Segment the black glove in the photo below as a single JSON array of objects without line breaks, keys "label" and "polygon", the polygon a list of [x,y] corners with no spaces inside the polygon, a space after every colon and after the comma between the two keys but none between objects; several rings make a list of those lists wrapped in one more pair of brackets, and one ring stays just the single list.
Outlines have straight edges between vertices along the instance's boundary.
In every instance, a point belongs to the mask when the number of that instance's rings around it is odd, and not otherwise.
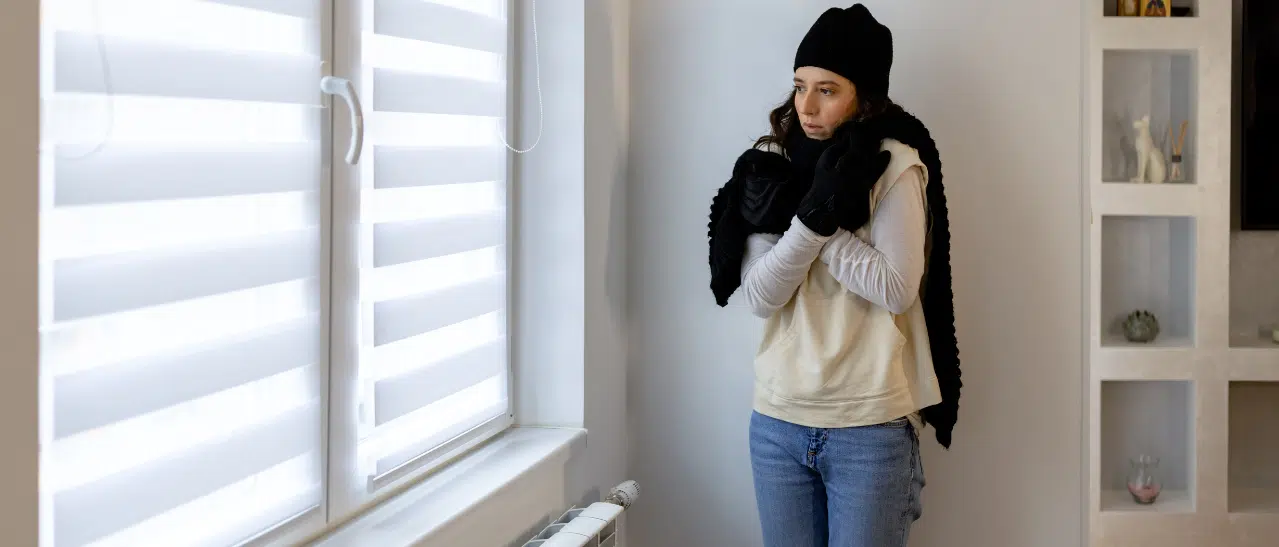
[{"label": "black glove", "polygon": [[840,138],[822,153],[816,164],[812,184],[809,190],[800,202],[796,214],[800,221],[811,230],[822,236],[832,236],[839,227],[837,195],[841,186],[846,186],[845,176],[838,169],[843,166],[841,161],[850,146],[850,139]]},{"label": "black glove", "polygon": [[740,213],[747,222],[757,227],[774,227],[781,225],[783,230],[794,210],[795,200],[787,183],[790,173],[790,162],[782,155],[752,148],[743,153],[736,162],[732,176],[744,186],[739,206]]},{"label": "black glove", "polygon": [[822,236],[831,236],[841,227],[855,226],[853,230],[865,224],[870,215],[869,194],[875,183],[882,174],[892,156],[888,151],[873,152],[868,139],[851,131],[846,131],[837,136],[839,140],[824,152],[818,159],[811,189],[804,197],[797,211],[797,216],[809,229]]},{"label": "black glove", "polygon": [[840,169],[846,176],[849,183],[843,187],[837,200],[838,215],[838,226],[849,231],[856,231],[868,222],[871,214],[870,205],[871,192],[891,160],[891,153],[886,150],[880,151],[854,148],[840,160]]}]

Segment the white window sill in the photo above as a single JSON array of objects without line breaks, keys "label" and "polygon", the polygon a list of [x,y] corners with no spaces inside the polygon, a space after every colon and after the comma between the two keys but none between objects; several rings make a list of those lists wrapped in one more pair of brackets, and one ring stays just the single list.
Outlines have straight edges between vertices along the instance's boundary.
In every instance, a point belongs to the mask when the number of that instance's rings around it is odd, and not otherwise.
[{"label": "white window sill", "polygon": [[391,498],[313,543],[311,547],[351,547],[375,545],[379,547],[407,547],[427,544],[432,536],[464,515],[491,500],[500,497],[505,489],[519,479],[544,467],[566,464],[571,454],[571,447],[585,436],[585,430],[565,428],[512,427],[479,448],[402,493]]}]

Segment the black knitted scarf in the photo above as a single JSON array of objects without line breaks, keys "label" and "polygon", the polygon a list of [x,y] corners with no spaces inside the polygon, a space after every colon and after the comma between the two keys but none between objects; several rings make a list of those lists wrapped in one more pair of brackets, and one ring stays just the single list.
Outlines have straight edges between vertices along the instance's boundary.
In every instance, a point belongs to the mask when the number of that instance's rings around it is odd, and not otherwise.
[{"label": "black knitted scarf", "polygon": [[[925,125],[913,115],[895,105],[886,112],[857,123],[862,131],[878,140],[891,138],[915,149],[928,171],[926,199],[931,225],[928,233],[926,273],[922,282],[921,298],[934,365],[942,398],[942,403],[921,410],[923,422],[934,427],[937,441],[945,448],[951,447],[952,433],[958,417],[958,402],[962,385],[954,317],[948,212],[942,177],[940,156],[934,141]],[[726,306],[729,296],[740,286],[742,261],[746,238],[754,232],[781,234],[788,226],[755,227],[746,222],[737,211],[744,181],[735,167],[733,178],[719,189],[711,204],[709,228],[711,287],[719,306]],[[811,182],[813,166],[824,147],[798,140],[786,148],[791,159],[793,191],[805,193]]]}]

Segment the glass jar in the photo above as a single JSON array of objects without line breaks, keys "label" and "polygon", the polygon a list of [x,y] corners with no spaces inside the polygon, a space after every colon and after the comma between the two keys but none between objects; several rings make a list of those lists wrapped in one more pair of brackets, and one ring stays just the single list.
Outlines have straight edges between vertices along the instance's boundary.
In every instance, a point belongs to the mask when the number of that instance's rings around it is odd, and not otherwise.
[{"label": "glass jar", "polygon": [[1127,488],[1136,503],[1146,505],[1154,503],[1162,488],[1162,482],[1159,476],[1159,458],[1146,455],[1142,455],[1129,460],[1129,471],[1127,479]]}]

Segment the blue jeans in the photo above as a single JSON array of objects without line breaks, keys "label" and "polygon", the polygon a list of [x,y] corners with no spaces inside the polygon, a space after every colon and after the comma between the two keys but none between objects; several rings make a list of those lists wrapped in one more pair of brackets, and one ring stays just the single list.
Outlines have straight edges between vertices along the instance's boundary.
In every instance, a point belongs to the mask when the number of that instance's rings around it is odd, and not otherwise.
[{"label": "blue jeans", "polygon": [[750,420],[749,441],[755,493],[766,547],[905,547],[912,524],[922,514],[920,495],[925,484],[917,437],[910,422],[905,418],[874,426],[829,429],[804,427],[754,412]]}]

